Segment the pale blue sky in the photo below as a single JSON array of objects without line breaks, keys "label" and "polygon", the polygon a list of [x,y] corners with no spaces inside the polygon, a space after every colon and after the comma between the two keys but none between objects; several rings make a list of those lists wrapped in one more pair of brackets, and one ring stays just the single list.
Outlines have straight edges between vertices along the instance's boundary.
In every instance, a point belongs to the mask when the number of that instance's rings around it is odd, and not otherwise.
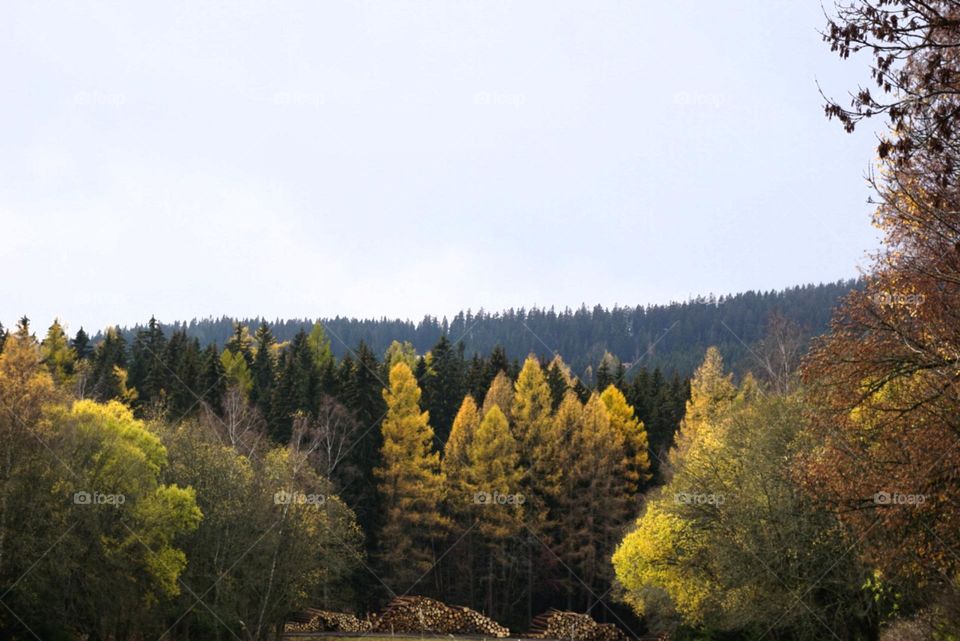
[{"label": "pale blue sky", "polygon": [[44,328],[56,314],[76,328],[211,315],[423,317],[479,308],[635,304],[852,277],[876,243],[864,177],[873,159],[873,135],[866,129],[852,136],[824,118],[816,80],[833,95],[844,95],[864,74],[864,59],[842,63],[829,52],[816,33],[824,22],[819,0],[512,2],[44,2],[6,2],[0,5],[0,219],[0,319],[7,325],[24,312]]}]

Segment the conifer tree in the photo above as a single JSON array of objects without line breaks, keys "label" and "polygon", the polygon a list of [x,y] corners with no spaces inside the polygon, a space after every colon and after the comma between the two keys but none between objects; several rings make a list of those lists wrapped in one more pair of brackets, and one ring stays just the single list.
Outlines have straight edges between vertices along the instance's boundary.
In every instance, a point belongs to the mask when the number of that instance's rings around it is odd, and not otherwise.
[{"label": "conifer tree", "polygon": [[513,383],[509,378],[505,372],[502,370],[497,373],[488,389],[484,400],[481,414],[485,416],[493,406],[498,406],[510,422],[511,419],[514,391]]},{"label": "conifer tree", "polygon": [[101,401],[121,398],[126,390],[127,368],[126,342],[116,327],[109,327],[105,330],[103,340],[96,346],[93,357],[92,390],[94,398]]},{"label": "conifer tree", "polygon": [[513,370],[503,347],[497,344],[493,349],[487,362],[487,366],[489,371],[491,379],[498,373],[502,371],[509,376]]},{"label": "conifer tree", "polygon": [[611,384],[605,389],[600,397],[606,409],[611,426],[622,436],[625,450],[625,459],[624,463],[628,492],[631,498],[635,498],[646,483],[652,478],[647,434],[643,423],[636,419],[634,409],[627,402],[625,396],[615,385]]},{"label": "conifer tree", "polygon": [[291,436],[292,418],[298,412],[308,415],[315,414],[318,401],[318,377],[315,365],[316,359],[305,330],[301,328],[293,339],[282,352],[280,369],[276,387],[271,404],[273,412],[270,424],[271,434],[275,441],[281,443],[287,442]]},{"label": "conifer tree", "polygon": [[445,576],[443,580],[449,597],[458,599],[471,604],[475,602],[476,584],[476,558],[474,541],[477,535],[472,529],[474,515],[470,501],[474,495],[465,473],[469,466],[468,449],[480,424],[480,413],[472,396],[468,395],[464,399],[452,426],[450,436],[445,444],[441,467],[446,484],[447,512],[452,522],[446,547],[449,551],[444,560],[443,567]]},{"label": "conifer tree", "polygon": [[58,320],[55,319],[41,344],[40,349],[42,361],[50,373],[55,385],[65,385],[73,375],[76,357],[75,353],[68,344],[68,340],[64,331]]},{"label": "conifer tree", "polygon": [[5,342],[7,337],[7,333],[4,328],[2,323],[0,323],[0,353],[2,353],[4,348]]},{"label": "conifer tree", "polygon": [[226,373],[223,367],[216,345],[210,343],[203,353],[202,372],[200,376],[200,393],[205,403],[218,415],[223,414],[223,398],[226,391]]},{"label": "conifer tree", "polygon": [[163,402],[171,378],[169,370],[163,360],[166,351],[167,341],[159,322],[152,316],[148,325],[137,332],[131,351],[132,360],[129,372],[130,385],[137,390],[138,398],[137,407],[141,409],[156,402]]},{"label": "conifer tree", "polygon": [[524,518],[524,498],[521,487],[523,474],[519,466],[519,450],[506,418],[498,406],[494,405],[484,417],[467,449],[468,465],[464,471],[467,486],[473,495],[454,499],[471,501],[477,532],[485,547],[485,568],[481,575],[481,584],[485,589],[486,613],[497,617],[501,609],[494,599],[496,593],[502,595],[503,607],[511,602],[502,586],[504,573],[509,562],[508,553],[511,548],[510,540],[521,532]]},{"label": "conifer tree", "polygon": [[737,389],[732,380],[732,374],[725,374],[722,358],[718,349],[712,346],[707,350],[703,363],[699,366],[690,382],[690,398],[686,403],[685,411],[676,440],[676,452],[671,451],[670,457],[672,461],[678,454],[682,455],[691,442],[698,438],[698,432],[718,423],[719,417],[725,414],[737,395]]},{"label": "conifer tree", "polygon": [[574,386],[573,377],[568,367],[558,353],[551,362],[547,369],[546,379],[551,390],[552,406],[555,411],[558,408],[566,393],[566,392]]},{"label": "conifer tree", "polygon": [[468,464],[467,450],[473,439],[480,422],[480,415],[475,401],[472,396],[466,395],[454,420],[450,435],[445,445],[441,468],[452,488],[461,479],[464,469]]},{"label": "conifer tree", "polygon": [[423,384],[425,406],[430,413],[438,441],[442,444],[446,442],[458,407],[464,395],[463,372],[464,372],[463,347],[462,342],[456,348],[444,334],[431,351],[431,359],[430,364],[433,375],[427,377]]},{"label": "conifer tree", "polygon": [[[72,340],[70,345],[73,347],[77,360],[86,360],[92,355],[93,347],[90,343],[90,339],[88,335],[81,326]],[[2,325],[0,325],[0,333],[2,333]]]},{"label": "conifer tree", "polygon": [[548,530],[549,506],[554,497],[557,482],[554,465],[558,461],[552,449],[558,442],[551,413],[552,405],[551,392],[537,358],[531,354],[526,360],[517,377],[511,413],[513,433],[518,443],[520,467],[525,473],[521,486],[525,499],[526,526],[529,530],[525,547],[527,599],[527,618],[533,617],[534,588],[541,583],[536,578],[545,572],[543,560],[548,560],[549,534]]},{"label": "conifer tree", "polygon": [[167,353],[164,360],[170,373],[170,416],[175,422],[184,418],[198,409],[202,400],[201,375],[203,365],[199,339],[190,339],[182,326],[171,338],[167,346]]},{"label": "conifer tree", "polygon": [[315,394],[333,396],[336,392],[336,360],[333,354],[330,341],[322,324],[317,321],[312,328],[307,341],[314,358],[314,367],[316,379],[316,384]]},{"label": "conifer tree", "polygon": [[250,395],[250,399],[259,410],[262,416],[269,417],[273,416],[272,407],[272,402],[275,391],[276,377],[276,369],[274,349],[276,342],[268,324],[263,320],[254,335],[256,348],[251,368],[252,384]]},{"label": "conifer tree", "polygon": [[417,355],[414,346],[408,341],[400,342],[394,339],[388,348],[385,354],[384,363],[388,369],[387,374],[389,374],[389,368],[401,360],[407,363],[411,370],[416,369],[417,359]]},{"label": "conifer tree", "polygon": [[252,351],[253,345],[253,339],[249,334],[249,330],[247,326],[235,321],[233,325],[233,332],[231,336],[224,345],[224,349],[234,355],[239,355],[243,358],[248,369],[252,367],[253,361],[253,355]]},{"label": "conifer tree", "polygon": [[536,448],[549,429],[551,410],[551,393],[537,358],[531,354],[526,360],[515,384],[515,390],[511,412],[513,420],[514,433],[521,447],[521,464],[529,463]]},{"label": "conifer tree", "polygon": [[579,594],[579,607],[588,606],[592,598],[590,592],[609,584],[612,577],[609,559],[618,541],[630,513],[628,487],[625,460],[626,456],[623,437],[611,424],[603,402],[597,394],[593,394],[581,410],[579,425],[566,441],[568,449],[562,476],[562,491],[558,494],[561,518],[555,519],[559,532],[557,539],[559,554],[567,567],[573,570],[577,578],[568,585],[573,594]]},{"label": "conifer tree", "polygon": [[441,537],[448,524],[440,510],[443,499],[444,485],[438,454],[432,447],[434,437],[427,412],[422,412],[419,405],[421,392],[407,363],[399,362],[390,370],[390,388],[382,393],[388,409],[383,425],[382,465],[376,470],[384,513],[384,524],[380,534],[381,560],[389,586],[396,593],[408,592],[434,565],[436,560],[432,543]]}]

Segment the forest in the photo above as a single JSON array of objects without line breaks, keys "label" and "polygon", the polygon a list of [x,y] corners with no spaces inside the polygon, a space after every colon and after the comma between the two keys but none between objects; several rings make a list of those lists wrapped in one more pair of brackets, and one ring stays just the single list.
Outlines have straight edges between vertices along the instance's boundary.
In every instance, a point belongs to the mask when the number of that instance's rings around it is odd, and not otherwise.
[{"label": "forest", "polygon": [[[503,312],[461,311],[451,319],[428,316],[417,322],[382,319],[329,318],[280,320],[219,318],[160,324],[167,336],[183,328],[190,338],[199,338],[202,348],[211,343],[223,346],[233,333],[236,322],[252,328],[267,320],[277,341],[290,341],[301,328],[320,322],[331,337],[331,350],[336,357],[343,357],[361,341],[377,354],[383,354],[393,341],[409,342],[418,353],[427,353],[443,335],[463,346],[466,354],[488,354],[499,346],[512,355],[535,354],[545,359],[561,353],[572,370],[585,381],[593,381],[593,372],[607,352],[629,365],[639,361],[643,366],[689,377],[700,362],[707,347],[718,346],[731,370],[741,375],[755,366],[748,348],[764,337],[771,314],[783,315],[795,323],[807,340],[826,331],[833,309],[847,293],[860,284],[851,280],[825,284],[799,286],[783,290],[700,297],[667,305],[604,308],[600,305],[556,312],[552,309],[511,309]],[[129,343],[143,327],[120,328],[120,332]],[[103,337],[100,331],[93,338]]]},{"label": "forest", "polygon": [[[305,612],[348,614],[388,637],[390,605],[415,595],[474,610],[521,638],[692,641],[957,641],[960,637],[960,47],[960,3],[946,0],[851,0],[834,7],[821,37],[841,60],[861,54],[871,59],[870,77],[843,104],[825,97],[825,115],[849,132],[880,122],[872,207],[882,246],[858,281],[696,300],[671,306],[464,313],[449,321],[216,319],[70,332],[63,318],[36,327],[26,315],[0,334],[0,640],[139,641],[143,639],[269,641],[282,639]],[[554,609],[611,626],[577,637],[575,627],[537,631]],[[436,632],[422,622],[414,637]]]}]

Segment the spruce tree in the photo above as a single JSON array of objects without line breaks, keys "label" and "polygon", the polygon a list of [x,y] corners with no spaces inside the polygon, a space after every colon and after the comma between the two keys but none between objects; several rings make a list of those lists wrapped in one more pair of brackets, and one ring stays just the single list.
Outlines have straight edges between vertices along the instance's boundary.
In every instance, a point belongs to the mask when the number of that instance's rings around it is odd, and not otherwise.
[{"label": "spruce tree", "polygon": [[126,370],[127,363],[126,342],[116,327],[109,327],[105,330],[103,339],[96,347],[93,354],[92,393],[95,399],[101,401],[107,401],[113,399],[119,399],[124,395],[127,377]]},{"label": "spruce tree", "polygon": [[226,390],[226,373],[223,367],[216,345],[211,344],[203,351],[202,364],[202,372],[200,376],[200,394],[204,402],[218,415],[223,415],[223,400]]},{"label": "spruce tree", "polygon": [[555,411],[558,408],[566,393],[573,385],[573,378],[567,366],[559,354],[557,354],[548,366],[546,376],[548,384],[551,390],[552,406]]},{"label": "spruce tree", "polygon": [[137,408],[141,410],[154,403],[163,402],[171,376],[168,368],[163,360],[166,350],[167,341],[160,324],[155,317],[151,317],[146,327],[139,330],[135,337],[131,351],[132,360],[129,373],[130,386],[136,389],[138,396]]},{"label": "spruce tree", "polygon": [[438,453],[432,448],[434,435],[429,423],[428,413],[420,410],[421,392],[407,363],[399,362],[390,370],[390,387],[382,393],[389,410],[382,424],[383,445],[381,450],[382,462],[376,471],[382,502],[384,520],[379,543],[383,573],[388,586],[396,593],[407,593],[433,568],[436,560],[433,544],[442,537],[449,523],[441,514],[444,486]]},{"label": "spruce tree", "polygon": [[276,378],[276,369],[274,349],[276,342],[269,326],[266,322],[262,321],[254,336],[256,346],[251,371],[252,385],[250,395],[250,401],[257,407],[263,417],[273,417],[272,403],[275,392]]},{"label": "spruce tree", "polygon": [[[86,360],[92,355],[93,349],[88,335],[81,326],[72,340],[70,345],[73,347],[77,360]],[[0,330],[2,330],[2,325],[0,325]]]},{"label": "spruce tree", "polygon": [[430,363],[432,374],[425,379],[423,388],[425,406],[430,413],[439,443],[445,443],[450,431],[454,417],[465,393],[463,380],[464,368],[462,342],[457,349],[444,334],[431,351],[431,359]]}]

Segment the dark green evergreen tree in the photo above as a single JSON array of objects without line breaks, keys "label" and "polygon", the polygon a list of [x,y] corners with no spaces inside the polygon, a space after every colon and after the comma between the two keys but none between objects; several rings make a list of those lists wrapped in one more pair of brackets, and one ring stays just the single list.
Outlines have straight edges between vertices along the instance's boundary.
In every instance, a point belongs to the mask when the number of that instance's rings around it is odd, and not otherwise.
[{"label": "dark green evergreen tree", "polygon": [[464,385],[464,363],[462,343],[456,348],[444,334],[431,351],[430,367],[433,375],[428,375],[423,383],[423,407],[429,412],[430,422],[440,447],[445,443],[460,405],[466,392]]},{"label": "dark green evergreen tree", "polygon": [[103,338],[94,350],[91,383],[92,396],[97,400],[105,401],[120,397],[122,393],[123,382],[117,370],[125,370],[127,366],[126,342],[121,334],[114,328],[107,328]]},{"label": "dark green evergreen tree", "polygon": [[218,415],[223,415],[223,399],[226,389],[225,371],[222,364],[219,351],[215,344],[211,344],[203,351],[202,360],[202,371],[200,375],[200,395],[209,408]]},{"label": "dark green evergreen tree", "polygon": [[275,394],[276,380],[276,366],[274,359],[273,347],[276,341],[268,324],[264,320],[258,328],[254,336],[256,348],[251,370],[253,382],[250,395],[251,402],[258,407],[262,416],[267,417],[273,416],[272,402]]},{"label": "dark green evergreen tree", "polygon": [[82,326],[80,328],[71,342],[71,345],[75,352],[78,360],[83,360],[87,359],[92,355],[93,349],[89,336],[87,335]]},{"label": "dark green evergreen tree", "polygon": [[151,317],[148,325],[137,333],[131,349],[131,362],[129,374],[129,385],[137,390],[138,397],[136,407],[141,409],[163,399],[168,387],[168,382],[171,378],[169,369],[163,359],[166,353],[167,341],[162,329],[155,317]]}]

